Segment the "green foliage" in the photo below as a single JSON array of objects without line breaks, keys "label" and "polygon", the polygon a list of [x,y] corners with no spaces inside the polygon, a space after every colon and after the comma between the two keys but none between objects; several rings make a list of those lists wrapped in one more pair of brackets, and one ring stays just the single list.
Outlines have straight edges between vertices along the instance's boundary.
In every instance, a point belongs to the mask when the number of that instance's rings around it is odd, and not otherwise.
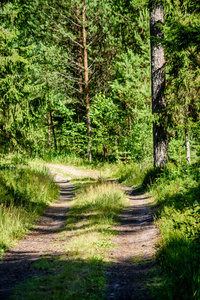
[{"label": "green foliage", "polygon": [[[198,5],[195,7],[193,2],[189,3],[188,1],[168,1],[166,8],[166,23],[163,28],[165,37],[164,41],[166,58],[167,83],[166,96],[168,104],[168,126],[171,130],[171,136],[176,144],[180,141],[178,150],[183,151],[184,144],[181,140],[185,136],[186,132],[189,133],[192,144],[191,148],[193,153],[193,162],[195,155],[195,151],[198,147],[199,143],[199,135],[193,134],[198,121],[199,121],[199,86],[200,80],[199,41],[199,31],[200,27]],[[173,155],[178,155],[178,153],[173,153]]]},{"label": "green foliage", "polygon": [[22,138],[24,132],[23,128],[24,122],[23,118],[27,116],[26,110],[24,109],[28,108],[28,101],[23,102],[23,97],[27,94],[26,89],[27,82],[28,78],[28,68],[29,68],[27,60],[23,58],[15,48],[16,38],[16,33],[13,31],[11,31],[4,26],[0,26],[0,53],[1,57],[0,62],[0,73],[2,74],[0,82],[0,116],[1,140],[1,144],[5,149],[13,146],[17,144],[17,139]]},{"label": "green foliage", "polygon": [[[200,152],[200,121],[199,90],[200,76],[199,31],[200,27],[199,18],[200,7],[196,0],[163,0],[165,15],[165,25],[163,26],[166,63],[166,86],[165,95],[167,100],[168,128],[171,138],[168,152],[170,164],[163,170],[146,169],[152,159],[152,126],[150,85],[149,32],[149,15],[148,6],[152,1],[126,0],[99,1],[86,1],[86,23],[87,49],[89,69],[89,83],[90,109],[92,125],[92,153],[101,173],[114,176],[121,182],[134,185],[143,182],[144,187],[152,189],[160,207],[160,228],[163,228],[163,239],[160,247],[159,258],[166,275],[166,297],[179,299],[175,289],[175,285],[185,298],[198,299],[199,274],[196,269],[198,261],[199,225],[199,170],[198,159]],[[80,166],[85,163],[87,143],[86,114],[84,95],[84,76],[82,38],[81,34],[83,2],[79,0],[71,1],[38,0],[30,1],[17,0],[15,1],[2,1],[0,8],[0,152],[19,152],[23,155],[14,155],[9,162],[2,162],[0,174],[1,205],[1,224],[9,233],[2,238],[1,247],[6,248],[9,242],[8,236],[21,236],[21,215],[34,215],[35,208],[39,212],[47,205],[49,197],[45,191],[40,201],[40,196],[30,183],[34,177],[36,187],[47,178],[29,168],[13,167],[18,163],[26,163],[25,154],[66,163],[72,162]],[[186,166],[185,149],[185,139],[187,132],[190,136],[192,167]],[[129,159],[123,163],[101,165],[98,161],[117,161],[128,155]],[[94,208],[106,213],[106,208],[99,208],[98,200],[94,200]],[[11,233],[15,221],[16,233]],[[184,292],[183,287],[188,286],[188,291]],[[138,166],[134,162],[140,162],[140,171]],[[107,203],[106,194],[102,199]],[[15,220],[10,218],[15,215]],[[185,270],[178,265],[184,266]]]},{"label": "green foliage", "polygon": [[[150,188],[152,185],[153,184],[160,178],[164,171],[164,169],[160,168],[153,168],[155,169],[149,168],[151,169],[147,169],[147,170],[143,179],[143,180],[142,184],[144,188]],[[165,171],[166,173],[166,168]]]},{"label": "green foliage", "polygon": [[57,199],[58,195],[58,189],[53,182],[47,171],[41,168],[33,169],[27,166],[13,165],[8,164],[1,167],[0,172],[0,228],[0,250],[1,252],[14,243],[17,239],[22,237],[25,232],[32,224],[34,219],[44,212],[44,210],[49,204]]},{"label": "green foliage", "polygon": [[151,181],[151,185],[150,189],[158,204],[158,210],[157,221],[161,234],[161,238],[158,244],[158,261],[161,267],[162,275],[162,280],[159,299],[199,299],[200,284],[199,261],[200,242],[199,238],[200,228],[200,202],[199,204],[200,190],[199,182],[200,174],[199,163],[189,166],[184,165],[177,167],[174,165],[169,165],[163,172],[149,171],[145,180]]},{"label": "green foliage", "polygon": [[[115,104],[111,98],[101,94],[96,96],[91,107],[91,118],[93,126],[93,138],[92,142],[93,144],[93,148],[97,149],[101,154],[104,150],[109,153],[113,153],[113,157],[116,152],[118,147],[116,144],[116,140],[119,134],[119,127],[118,122],[120,114],[118,106]],[[104,158],[107,159],[107,157]]]},{"label": "green foliage", "polygon": [[[115,63],[116,72],[115,77],[111,84],[112,92],[112,96],[120,108],[122,108],[119,114],[120,125],[120,136],[122,135],[123,139],[119,139],[119,144],[123,147],[120,151],[130,151],[135,160],[141,160],[150,155],[150,149],[152,148],[151,141],[152,139],[150,134],[151,130],[150,90],[150,77],[149,48],[147,45],[147,41],[149,38],[149,18],[147,9],[139,9],[138,14],[134,15],[134,21],[137,25],[138,30],[134,30],[133,35],[136,44],[127,49],[125,53],[120,53],[116,58],[116,65]],[[134,6],[134,13],[138,9]]]},{"label": "green foliage", "polygon": [[[93,156],[98,159],[116,159],[117,152],[130,151],[135,158],[140,160],[149,155],[150,135],[147,136],[146,132],[150,129],[149,60],[148,33],[148,11],[140,7],[139,1],[133,1],[127,5],[124,1],[120,3],[115,1],[85,1],[86,9],[86,23],[88,62],[90,66],[89,75],[92,123],[92,136]],[[81,59],[81,28],[82,1],[74,1],[60,4],[55,1],[16,1],[16,6],[12,6],[12,10],[17,16],[12,24],[8,21],[9,26],[14,29],[18,28],[16,39],[18,48],[25,48],[28,44],[31,50],[23,56],[28,59],[31,66],[29,89],[30,94],[27,100],[29,105],[27,112],[29,117],[24,127],[23,138],[16,138],[15,145],[21,143],[21,147],[31,153],[43,156],[50,152],[63,153],[78,153],[81,157],[86,155],[87,138],[84,96],[83,90],[84,86],[84,76]],[[25,118],[25,110],[22,106],[23,122]],[[52,120],[48,120],[47,114],[51,112]],[[141,123],[145,129],[145,134],[141,132]],[[122,93],[123,88],[123,99],[119,98]],[[98,106],[102,108],[98,112]],[[128,87],[131,92],[126,91]]]}]

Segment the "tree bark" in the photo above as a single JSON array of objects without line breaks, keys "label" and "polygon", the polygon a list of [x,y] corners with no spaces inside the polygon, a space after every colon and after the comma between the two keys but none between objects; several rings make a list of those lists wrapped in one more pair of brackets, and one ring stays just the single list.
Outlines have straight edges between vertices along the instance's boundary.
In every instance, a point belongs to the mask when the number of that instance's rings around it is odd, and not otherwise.
[{"label": "tree bark", "polygon": [[103,161],[107,161],[107,148],[105,144],[103,147]]},{"label": "tree bark", "polygon": [[76,96],[77,98],[77,102],[79,103],[76,107],[78,123],[79,123],[80,116],[82,113],[83,108],[82,106],[84,102],[83,95],[84,94],[83,91],[83,49],[82,44],[83,46],[82,27],[78,25],[81,24],[80,13],[79,5],[76,5],[76,12],[77,28],[78,44],[77,48],[78,62],[78,86],[79,94],[78,92]]},{"label": "tree bark", "polygon": [[190,136],[187,128],[185,131],[186,145],[186,159],[188,164],[191,164],[191,160],[190,149]]},{"label": "tree bark", "polygon": [[50,111],[47,111],[47,117],[48,131],[48,141],[47,141],[49,149],[51,146],[51,130],[50,123],[51,125]]},{"label": "tree bark", "polygon": [[52,116],[52,112],[50,110],[50,119],[52,131],[54,140],[54,147],[56,151],[57,149],[57,139],[56,138],[54,125]]},{"label": "tree bark", "polygon": [[166,100],[163,94],[165,86],[165,66],[164,49],[159,39],[163,39],[163,34],[160,25],[162,25],[164,21],[162,1],[151,0],[150,3],[150,24],[151,46],[151,79],[152,101],[152,113],[159,117],[158,121],[154,121],[153,126],[153,138],[154,160],[154,167],[160,167],[164,166],[167,160],[168,138],[167,128],[166,107]]},{"label": "tree bark", "polygon": [[85,12],[86,10],[85,1],[83,1],[84,7],[83,5],[82,15],[82,19],[83,25],[82,29],[83,35],[83,47],[84,69],[84,84],[85,98],[86,110],[86,114],[87,134],[87,140],[88,138],[87,147],[87,153],[89,161],[90,162],[92,161],[91,146],[91,127],[90,108],[89,89],[89,78],[88,59],[87,47],[86,38],[86,28],[85,23],[86,19]]}]

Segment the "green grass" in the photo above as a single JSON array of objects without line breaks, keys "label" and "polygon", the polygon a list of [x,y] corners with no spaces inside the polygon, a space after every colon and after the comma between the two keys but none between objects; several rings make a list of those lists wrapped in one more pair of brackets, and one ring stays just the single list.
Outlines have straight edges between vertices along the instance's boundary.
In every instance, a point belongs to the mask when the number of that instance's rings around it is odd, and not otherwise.
[{"label": "green grass", "polygon": [[157,260],[161,267],[161,274],[160,286],[157,290],[159,299],[197,300],[200,299],[200,212],[200,185],[199,183],[200,167],[199,163],[191,166],[181,166],[177,167],[170,165],[163,171],[153,170],[148,172],[144,180],[144,185],[149,187],[158,205],[157,223],[159,227],[161,235],[158,245],[158,249]]},{"label": "green grass", "polygon": [[35,157],[35,161],[45,162],[58,164],[71,165],[81,167],[91,167],[91,162],[90,164],[87,158],[80,157],[79,155],[78,155],[74,153],[63,154],[59,154],[48,151],[48,152],[44,154],[41,156]]},{"label": "green grass", "polygon": [[[34,266],[35,270],[37,267],[40,272],[41,270],[41,275],[33,278],[33,279],[24,285],[21,285],[16,288],[16,294],[10,299],[27,299],[32,300],[39,299],[78,299],[104,299],[104,288],[105,284],[104,269],[103,263],[98,260],[89,260],[75,259],[72,257],[65,256],[51,259],[47,258],[40,259]],[[42,272],[45,272],[47,275],[43,277]]]},{"label": "green grass", "polygon": [[139,164],[133,162],[129,163],[125,163],[118,161],[120,162],[114,163],[107,163],[101,164],[98,168],[98,169],[100,173],[100,177],[105,178],[114,178],[119,182],[128,185],[136,186],[140,186],[142,184],[144,176],[145,176],[147,166],[149,166],[147,163],[146,165],[142,171],[140,169]]},{"label": "green grass", "polygon": [[2,254],[4,250],[15,243],[17,239],[21,238],[27,230],[33,224],[33,220],[43,213],[48,204],[56,200],[58,196],[58,187],[54,184],[52,179],[48,173],[47,170],[41,167],[34,169],[28,166],[18,165],[11,165],[7,163],[0,167],[0,253]]},{"label": "green grass", "polygon": [[109,162],[100,162],[94,159],[92,163],[89,163],[87,159],[78,156],[74,154],[70,154],[56,155],[49,153],[43,160],[38,158],[35,159],[36,163],[40,162],[44,162],[44,160],[51,163],[67,165],[72,166],[77,166],[81,169],[95,170],[100,178],[115,178],[121,183],[129,185],[137,186],[142,184],[144,176],[149,165],[150,165],[148,161],[144,161],[142,165],[142,171],[141,171],[138,163],[132,162],[126,162],[118,161],[113,163]]},{"label": "green grass", "polygon": [[[59,239],[57,243],[62,245],[61,248],[63,254],[57,257],[45,257],[35,263],[34,267],[41,271],[41,275],[30,280],[23,285],[18,287],[12,299],[101,299],[105,299],[105,290],[106,286],[105,267],[108,261],[107,256],[108,251],[112,246],[112,240],[116,233],[113,227],[118,221],[118,215],[127,203],[126,197],[118,185],[107,182],[91,183],[89,185],[84,181],[81,188],[73,201],[72,206],[68,213],[68,217],[65,229],[59,233]],[[42,275],[43,270],[46,275]]]},{"label": "green grass", "polygon": [[[97,166],[101,181],[97,182],[88,178],[79,177],[75,179],[77,195],[72,203],[72,207],[69,212],[65,229],[59,233],[58,244],[62,244],[63,255],[55,257],[45,257],[36,262],[34,266],[41,274],[19,287],[13,299],[105,299],[105,290],[106,280],[104,272],[108,262],[107,253],[112,246],[112,239],[116,233],[113,227],[118,220],[118,215],[126,204],[126,197],[117,184],[105,183],[103,178],[115,178],[121,183],[134,186],[141,185],[150,191],[153,196],[158,207],[156,221],[160,230],[160,238],[158,244],[157,261],[160,267],[155,269],[151,280],[153,293],[158,299],[195,300],[200,300],[200,200],[200,164],[196,163],[191,166],[176,166],[170,163],[166,168],[155,170],[147,167],[141,173],[138,165],[133,163],[126,164],[120,162],[116,164],[103,163]],[[20,178],[26,178],[23,167],[16,172],[16,168],[9,168],[0,171],[0,192],[2,201],[0,210],[1,216],[0,227],[3,222],[7,232],[12,236],[9,231],[14,225],[10,225],[5,213],[17,216],[13,221],[16,231],[10,241],[21,236],[20,229],[22,219],[19,210],[25,205],[23,216],[27,227],[26,211],[29,215],[29,207],[33,207],[35,212],[35,201],[37,197],[29,186],[24,186]],[[1,249],[6,249],[8,238],[6,233],[2,239]],[[26,167],[31,174],[30,178],[34,177],[35,170],[30,170],[30,167]],[[39,170],[39,182],[43,181],[41,176],[45,170]],[[34,194],[31,206],[28,201],[30,194]],[[65,163],[75,165],[79,163],[66,160]],[[39,211],[43,205],[41,201],[42,205],[38,207]],[[81,167],[87,169],[88,165]],[[48,198],[43,192],[44,198]]]}]

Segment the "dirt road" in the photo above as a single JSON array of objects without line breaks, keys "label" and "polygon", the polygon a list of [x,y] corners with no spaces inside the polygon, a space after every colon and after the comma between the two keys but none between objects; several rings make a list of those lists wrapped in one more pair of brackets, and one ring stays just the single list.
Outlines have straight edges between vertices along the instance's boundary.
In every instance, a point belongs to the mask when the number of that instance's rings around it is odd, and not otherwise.
[{"label": "dirt road", "polygon": [[[106,299],[147,299],[145,300],[153,299],[148,293],[148,283],[150,279],[147,273],[151,271],[153,265],[152,258],[155,253],[155,245],[158,235],[158,231],[153,221],[152,215],[150,207],[151,199],[145,194],[135,191],[128,187],[124,187],[130,199],[130,204],[120,217],[121,223],[115,228],[120,232],[113,243],[119,245],[109,251],[109,259],[111,263],[107,269],[106,274],[108,278],[108,291],[106,295]],[[60,197],[58,201],[49,207],[45,213],[36,223],[35,227],[14,247],[10,248],[9,252],[5,253],[2,263],[0,265],[0,299],[8,299],[12,294],[12,288],[17,284],[22,282],[31,276],[37,276],[39,271],[31,268],[33,262],[46,254],[52,256],[62,254],[60,245],[56,242],[58,233],[63,228],[67,216],[67,212],[70,208],[70,202],[74,195],[74,187],[70,183],[70,176],[81,177],[90,177],[94,179],[98,178],[97,172],[78,170],[77,168],[50,164],[48,166],[55,175],[55,180],[60,187]]]}]

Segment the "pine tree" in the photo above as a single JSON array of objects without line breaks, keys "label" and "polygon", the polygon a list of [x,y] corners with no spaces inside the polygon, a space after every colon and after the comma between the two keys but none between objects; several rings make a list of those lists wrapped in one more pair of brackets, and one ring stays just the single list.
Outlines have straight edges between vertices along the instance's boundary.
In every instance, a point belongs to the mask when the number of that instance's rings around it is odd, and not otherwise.
[{"label": "pine tree", "polygon": [[161,27],[164,23],[163,14],[163,6],[162,1],[158,0],[150,1],[150,24],[151,46],[151,78],[152,100],[152,112],[155,116],[155,120],[153,125],[154,163],[154,167],[161,167],[165,165],[167,160],[168,138],[167,128],[166,111],[166,100],[164,95],[165,83],[165,64],[164,49],[161,40],[163,39],[163,35]]},{"label": "pine tree", "polygon": [[[47,1],[43,0],[24,3],[21,13],[22,25],[26,22],[27,26],[22,26],[26,28],[27,42],[31,32],[36,40],[45,40],[47,45],[52,43],[61,49],[59,59],[57,56],[57,61],[60,61],[60,66],[57,70],[57,84],[63,91],[68,99],[72,100],[69,106],[76,111],[78,122],[86,122],[87,132],[87,152],[89,160],[91,160],[91,130],[90,109],[91,101],[96,93],[106,88],[106,82],[110,75],[110,65],[114,52],[114,47],[109,41],[109,36],[112,25],[110,19],[112,19],[110,4],[106,1],[78,1],[80,0],[66,2],[60,1]],[[24,15],[27,10],[27,19]]]}]

